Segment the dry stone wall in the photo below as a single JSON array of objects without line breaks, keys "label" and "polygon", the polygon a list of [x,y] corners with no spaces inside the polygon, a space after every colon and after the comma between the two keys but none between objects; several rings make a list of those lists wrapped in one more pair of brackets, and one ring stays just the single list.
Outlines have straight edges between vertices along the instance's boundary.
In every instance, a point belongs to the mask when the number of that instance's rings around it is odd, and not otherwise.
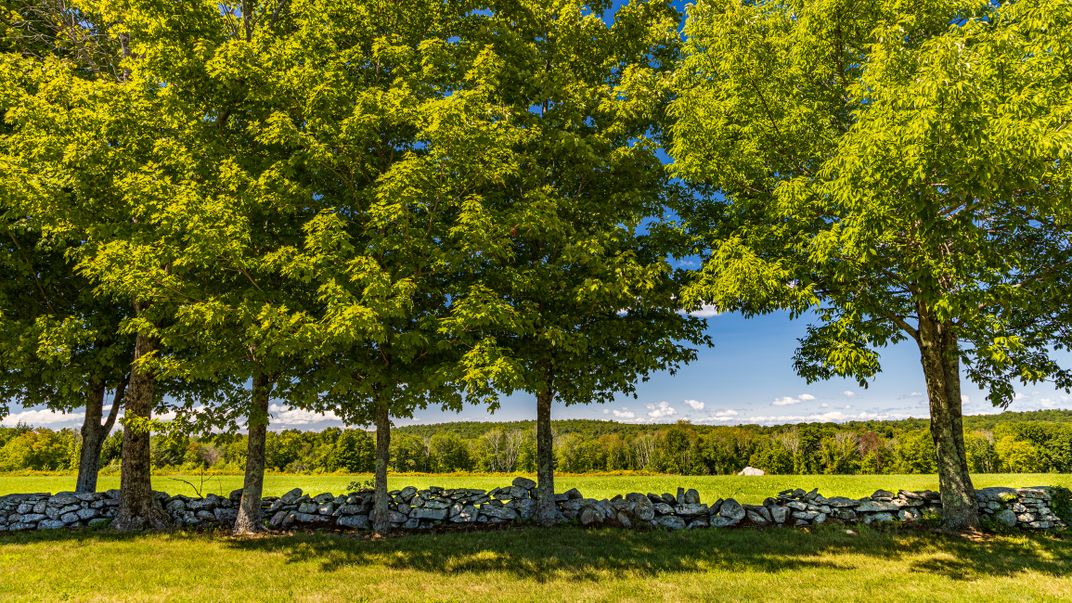
[{"label": "dry stone wall", "polygon": [[[830,523],[852,524],[909,523],[940,516],[941,506],[938,493],[901,491],[896,493],[880,490],[867,498],[824,497],[817,491],[787,490],[759,505],[742,504],[730,498],[702,504],[697,490],[679,488],[676,494],[632,493],[601,500],[586,498],[575,489],[556,495],[556,502],[564,519],[585,526],[606,526],[641,529],[662,528],[667,529],[788,526],[808,526]],[[426,530],[450,526],[520,524],[531,522],[536,516],[535,481],[517,477],[511,485],[491,490],[430,488],[423,490],[409,487],[390,493],[390,521],[398,530]],[[0,497],[0,532],[108,526],[118,507],[118,490],[92,494],[19,494]],[[310,497],[297,488],[280,497],[266,497],[263,502],[265,522],[273,529],[369,530],[373,493],[365,491],[342,495],[322,494]],[[1049,530],[1065,526],[1052,510],[1050,488],[1032,488],[984,488],[976,492],[981,512],[991,523],[1027,530]],[[240,490],[226,497],[211,494],[202,498],[155,493],[178,527],[197,529],[231,528],[236,517]]]}]

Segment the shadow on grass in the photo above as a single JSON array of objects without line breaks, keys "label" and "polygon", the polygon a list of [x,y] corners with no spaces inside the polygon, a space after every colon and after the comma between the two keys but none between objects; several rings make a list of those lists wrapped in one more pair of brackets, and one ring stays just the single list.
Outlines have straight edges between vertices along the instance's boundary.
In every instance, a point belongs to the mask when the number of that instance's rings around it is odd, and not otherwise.
[{"label": "shadow on grass", "polygon": [[969,580],[989,576],[1011,576],[1030,571],[1057,576],[1067,576],[1072,566],[1072,540],[1053,536],[1024,536],[971,538],[925,532],[858,530],[830,527],[809,532],[789,529],[757,530],[701,530],[685,532],[636,532],[609,529],[587,530],[567,527],[543,530],[533,528],[488,532],[425,535],[374,541],[344,536],[313,535],[229,541],[229,546],[239,550],[281,553],[292,563],[317,563],[323,571],[334,571],[353,565],[378,565],[388,568],[454,574],[472,574],[476,580],[481,573],[498,572],[538,581],[555,579],[597,580],[620,575],[649,576],[658,574],[717,571],[774,573],[813,569],[852,571],[867,567],[869,562],[845,558],[852,555],[906,562],[911,571],[942,575],[952,579]]},{"label": "shadow on grass", "polygon": [[1067,535],[1026,535],[970,537],[909,530],[878,530],[829,526],[816,530],[777,529],[701,530],[677,532],[638,532],[610,529],[586,530],[568,526],[550,529],[522,528],[493,531],[426,534],[377,540],[343,534],[298,533],[293,535],[240,539],[218,534],[176,532],[149,536],[121,534],[108,530],[65,531],[26,533],[0,537],[0,543],[87,545],[95,541],[120,542],[157,538],[192,541],[214,540],[233,552],[281,554],[288,563],[312,564],[329,573],[357,566],[421,571],[436,574],[469,575],[475,580],[490,572],[541,582],[556,580],[601,580],[611,576],[649,577],[665,573],[731,572],[775,573],[808,570],[860,571],[886,561],[902,562],[910,571],[944,576],[956,580],[971,580],[1033,572],[1066,577],[1072,567],[1072,539]]}]

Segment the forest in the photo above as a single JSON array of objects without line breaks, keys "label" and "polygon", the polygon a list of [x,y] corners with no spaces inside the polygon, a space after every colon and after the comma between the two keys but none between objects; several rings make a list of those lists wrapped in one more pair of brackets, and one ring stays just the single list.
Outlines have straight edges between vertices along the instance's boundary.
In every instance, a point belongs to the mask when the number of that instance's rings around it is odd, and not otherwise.
[{"label": "forest", "polygon": [[[771,474],[934,474],[936,457],[925,419],[902,420],[784,425],[765,427],[753,425],[730,426],[625,424],[610,421],[572,420],[554,421],[556,468],[565,473],[637,472],[694,475],[733,474],[750,465]],[[455,472],[530,473],[536,471],[535,424],[531,421],[510,422],[463,422],[397,427],[392,440],[390,469],[394,472],[447,473]],[[965,417],[968,466],[973,473],[1072,473],[1072,411],[1051,410]],[[375,466],[375,434],[364,430],[330,428],[319,432],[290,430],[266,434],[266,466],[269,471],[299,473],[371,473]],[[193,437],[179,432],[154,436],[150,445],[154,470],[241,472],[246,462],[247,436],[233,433]],[[0,471],[61,471],[77,469],[79,438],[75,431],[0,427]],[[113,434],[104,443],[102,454],[103,471],[118,473],[121,456],[121,434]]]}]

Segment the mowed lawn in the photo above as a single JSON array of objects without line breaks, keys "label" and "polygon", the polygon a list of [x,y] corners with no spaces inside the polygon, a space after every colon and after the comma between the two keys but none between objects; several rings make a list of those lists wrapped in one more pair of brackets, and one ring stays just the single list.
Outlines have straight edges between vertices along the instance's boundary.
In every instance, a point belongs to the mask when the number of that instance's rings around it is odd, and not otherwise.
[{"label": "mowed lawn", "polygon": [[153,601],[627,601],[960,601],[1072,601],[1072,541],[1068,537],[1036,535],[964,537],[922,531],[826,527],[808,531],[790,528],[635,532],[610,529],[588,530],[572,527],[413,535],[376,541],[353,536],[300,534],[240,540],[221,534],[175,533],[127,536],[106,531],[52,532],[0,536],[0,600]]},{"label": "mowed lawn", "polygon": [[[864,476],[812,475],[746,477],[742,476],[685,476],[659,475],[651,476],[561,476],[556,478],[556,492],[576,487],[585,497],[606,498],[631,492],[676,492],[676,487],[697,488],[703,502],[711,502],[719,498],[734,498],[743,503],[759,503],[783,490],[793,488],[818,489],[826,496],[862,497],[880,489],[937,490],[937,477],[932,475],[868,475]],[[265,494],[278,496],[297,486],[310,494],[346,492],[350,482],[371,480],[372,475],[324,475],[268,474],[265,479]],[[153,478],[153,488],[173,494],[195,495],[195,485],[203,494],[214,493],[225,496],[242,485],[242,475],[199,476],[193,475],[158,475]],[[433,485],[448,488],[489,488],[511,484],[512,475],[436,475],[389,475],[390,488],[397,489],[410,485],[422,488]],[[75,484],[74,475],[0,475],[0,494],[71,491]],[[1058,485],[1072,488],[1072,474],[980,474],[973,477],[976,487]],[[101,476],[99,485],[101,489],[119,488],[119,476]]]}]

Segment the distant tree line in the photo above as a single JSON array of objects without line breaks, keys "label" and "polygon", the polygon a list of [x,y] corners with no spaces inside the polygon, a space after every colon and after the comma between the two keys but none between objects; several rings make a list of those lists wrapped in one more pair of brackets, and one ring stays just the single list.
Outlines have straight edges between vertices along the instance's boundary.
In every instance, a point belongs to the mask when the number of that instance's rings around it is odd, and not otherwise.
[{"label": "distant tree line", "polygon": [[[749,465],[773,474],[875,474],[936,472],[933,443],[924,420],[855,422],[844,424],[820,423],[774,426],[702,426],[681,422],[670,425],[633,425],[602,421],[572,420],[554,422],[556,468],[567,473],[640,472],[692,475],[734,474]],[[537,466],[534,422],[485,423],[468,422],[398,428],[392,440],[390,469],[394,472],[448,473],[453,472],[534,472]],[[969,468],[974,473],[1072,473],[1072,411],[1044,411],[968,417],[965,438]],[[317,432],[292,430],[267,433],[265,456],[268,471],[302,473],[371,473],[375,467],[375,434],[363,430],[331,428]],[[156,470],[195,471],[240,471],[246,464],[247,436],[228,432],[198,437],[177,433],[152,436],[151,461]],[[75,470],[79,459],[79,437],[76,431],[0,427],[0,470]],[[115,434],[104,442],[102,462],[118,470],[122,436]]]}]

